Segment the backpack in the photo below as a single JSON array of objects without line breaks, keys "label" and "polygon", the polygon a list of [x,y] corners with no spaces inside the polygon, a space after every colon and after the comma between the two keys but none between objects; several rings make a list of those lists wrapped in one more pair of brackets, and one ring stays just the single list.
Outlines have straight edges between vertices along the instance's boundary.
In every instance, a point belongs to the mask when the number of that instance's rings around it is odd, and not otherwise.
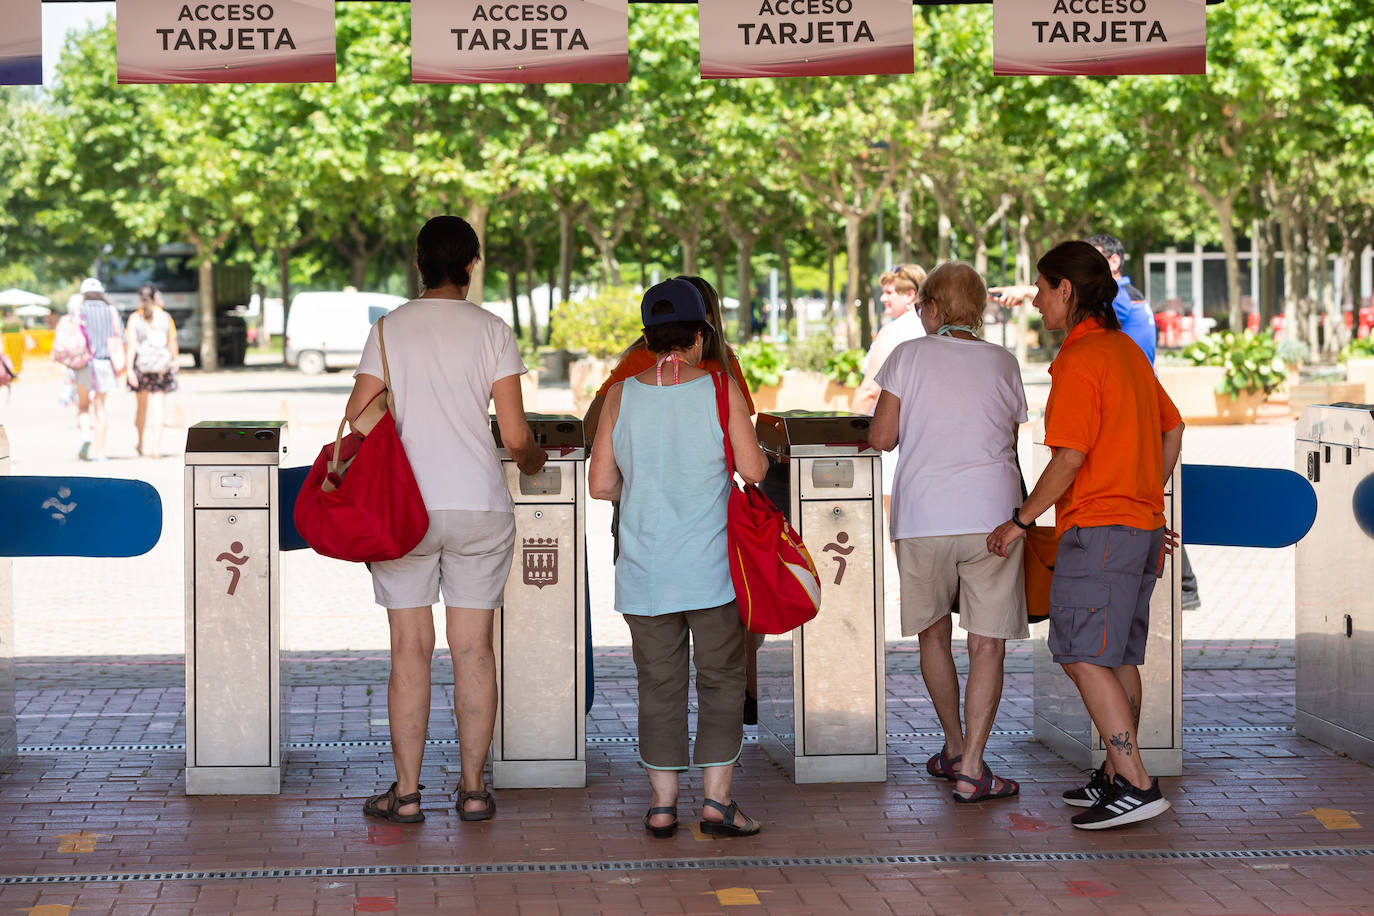
[{"label": "backpack", "polygon": [[55,329],[50,354],[53,361],[68,368],[79,369],[89,364],[93,357],[91,346],[86,332],[84,320],[77,313],[69,313],[60,318]]}]

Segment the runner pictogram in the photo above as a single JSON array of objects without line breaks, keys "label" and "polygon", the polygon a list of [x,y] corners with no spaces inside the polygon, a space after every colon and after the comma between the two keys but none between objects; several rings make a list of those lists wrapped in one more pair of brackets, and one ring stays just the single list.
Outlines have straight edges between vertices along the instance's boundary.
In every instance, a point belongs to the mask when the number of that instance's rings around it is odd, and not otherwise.
[{"label": "runner pictogram", "polygon": [[243,551],[243,546],[240,541],[232,542],[228,551],[222,553],[216,557],[216,562],[227,562],[234,565],[224,567],[230,574],[230,580],[226,594],[234,596],[241,574],[239,567],[246,563],[249,558],[246,554],[242,557],[235,555]]}]

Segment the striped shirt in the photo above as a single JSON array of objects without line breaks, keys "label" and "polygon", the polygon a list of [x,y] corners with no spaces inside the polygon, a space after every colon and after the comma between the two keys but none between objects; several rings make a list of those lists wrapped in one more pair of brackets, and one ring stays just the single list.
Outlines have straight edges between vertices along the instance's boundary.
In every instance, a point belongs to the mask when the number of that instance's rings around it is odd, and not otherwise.
[{"label": "striped shirt", "polygon": [[84,322],[88,339],[94,359],[109,359],[108,341],[111,337],[123,337],[123,325],[115,307],[107,301],[99,299],[85,299],[81,306],[81,316]]}]

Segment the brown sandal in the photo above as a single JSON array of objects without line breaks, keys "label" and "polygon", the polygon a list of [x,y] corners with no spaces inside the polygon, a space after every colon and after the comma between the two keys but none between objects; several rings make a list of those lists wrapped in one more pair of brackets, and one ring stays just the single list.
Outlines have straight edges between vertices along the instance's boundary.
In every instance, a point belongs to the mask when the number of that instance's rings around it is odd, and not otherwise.
[{"label": "brown sandal", "polygon": [[[422,810],[412,814],[400,814],[398,808],[404,805],[415,804],[419,805],[421,801],[421,791],[426,787],[420,784],[416,792],[403,796],[396,796],[397,783],[393,782],[386,792],[370,797],[364,804],[363,813],[367,816],[385,820],[395,823],[420,823],[426,819]],[[382,808],[380,802],[388,802],[387,807]]]},{"label": "brown sandal", "polygon": [[[482,821],[491,819],[496,814],[496,801],[489,790],[485,788],[479,790],[460,790],[456,807],[461,821]],[[479,800],[484,802],[485,807],[475,810],[467,810],[464,803],[469,800]]]}]

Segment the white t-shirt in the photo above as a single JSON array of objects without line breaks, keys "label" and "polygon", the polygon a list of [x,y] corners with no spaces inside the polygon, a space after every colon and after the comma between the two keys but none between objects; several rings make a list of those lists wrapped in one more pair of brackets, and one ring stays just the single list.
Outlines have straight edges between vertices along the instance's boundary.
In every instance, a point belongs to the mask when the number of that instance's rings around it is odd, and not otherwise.
[{"label": "white t-shirt", "polygon": [[[495,448],[488,411],[494,381],[526,372],[512,330],[502,319],[465,300],[414,299],[396,308],[385,318],[384,331],[398,430],[427,508],[512,512],[513,505]],[[384,378],[376,325],[372,326],[354,377],[363,374]]]},{"label": "white t-shirt", "polygon": [[862,368],[865,374],[876,373],[896,347],[904,342],[920,338],[927,334],[917,310],[913,307],[879,329],[865,357]]},{"label": "white t-shirt", "polygon": [[891,539],[989,532],[1008,519],[1022,499],[1015,459],[1014,425],[1027,421],[1027,403],[1017,360],[1008,350],[986,341],[932,335],[899,345],[874,377],[879,386],[900,399],[899,432],[900,452],[891,501]]}]

